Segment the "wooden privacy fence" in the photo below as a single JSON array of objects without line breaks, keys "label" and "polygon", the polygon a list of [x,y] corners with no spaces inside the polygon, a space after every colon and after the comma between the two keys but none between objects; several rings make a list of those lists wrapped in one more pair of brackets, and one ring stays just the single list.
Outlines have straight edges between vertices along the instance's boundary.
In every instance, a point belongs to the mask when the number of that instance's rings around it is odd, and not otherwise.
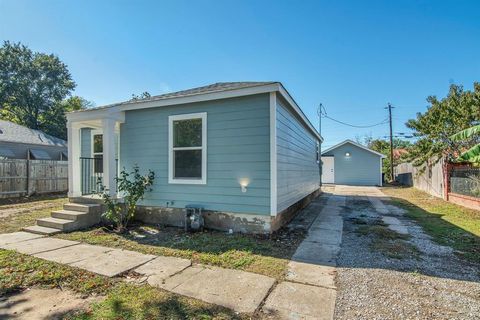
[{"label": "wooden privacy fence", "polygon": [[415,167],[412,163],[404,163],[397,165],[394,169],[395,180],[405,185],[412,186],[437,197],[444,198],[445,194],[444,189],[444,179],[443,160],[441,160],[435,164],[428,166]]},{"label": "wooden privacy fence", "polygon": [[36,194],[58,192],[64,192],[68,191],[68,161],[40,160],[8,159],[0,159],[0,198],[15,197]]}]

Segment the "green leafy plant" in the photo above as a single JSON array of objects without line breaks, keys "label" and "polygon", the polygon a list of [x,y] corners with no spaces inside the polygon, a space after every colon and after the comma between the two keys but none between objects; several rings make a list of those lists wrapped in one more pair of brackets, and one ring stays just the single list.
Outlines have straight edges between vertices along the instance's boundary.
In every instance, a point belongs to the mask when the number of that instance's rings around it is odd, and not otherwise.
[{"label": "green leafy plant", "polygon": [[[475,125],[475,126],[465,129],[451,136],[452,141],[467,141],[472,140],[474,141],[480,137],[480,125]],[[474,145],[466,151],[461,154],[457,160],[461,161],[465,161],[475,163],[480,163],[480,143]]]},{"label": "green leafy plant", "polygon": [[117,231],[124,232],[127,228],[129,223],[132,219],[134,217],[137,204],[139,200],[142,200],[146,191],[151,191],[150,187],[153,183],[154,179],[154,172],[149,170],[147,175],[141,175],[140,170],[138,165],[135,165],[132,172],[127,172],[125,168],[121,171],[119,176],[115,178],[117,185],[118,192],[121,197],[117,198],[110,195],[107,188],[100,182],[99,185],[99,194],[105,202],[106,210],[103,215],[105,218],[113,223]]}]

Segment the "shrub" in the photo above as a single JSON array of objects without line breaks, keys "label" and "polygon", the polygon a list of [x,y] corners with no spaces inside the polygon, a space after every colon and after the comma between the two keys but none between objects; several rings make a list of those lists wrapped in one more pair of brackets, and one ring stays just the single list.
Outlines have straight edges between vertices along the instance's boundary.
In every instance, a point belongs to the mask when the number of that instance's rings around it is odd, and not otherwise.
[{"label": "shrub", "polygon": [[109,193],[107,188],[99,181],[99,194],[105,202],[106,210],[103,215],[106,219],[113,223],[117,231],[124,232],[132,218],[134,217],[138,200],[142,200],[146,191],[151,191],[150,187],[153,183],[154,179],[154,172],[150,170],[147,175],[141,175],[138,165],[135,165],[132,172],[127,172],[125,168],[121,171],[119,176],[115,178],[117,185],[117,190],[120,197],[118,198],[113,198]]}]

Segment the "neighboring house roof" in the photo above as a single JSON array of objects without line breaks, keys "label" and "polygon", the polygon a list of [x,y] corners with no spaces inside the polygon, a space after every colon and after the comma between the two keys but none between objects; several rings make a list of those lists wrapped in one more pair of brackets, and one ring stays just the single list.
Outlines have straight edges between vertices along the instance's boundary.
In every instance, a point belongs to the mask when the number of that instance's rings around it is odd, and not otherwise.
[{"label": "neighboring house roof", "polygon": [[366,147],[362,145],[351,140],[348,139],[344,141],[327,149],[323,151],[322,150],[322,155],[331,151],[339,147],[348,143],[365,150],[381,157],[382,158],[386,158],[386,156],[380,153]]},{"label": "neighboring house roof", "polygon": [[393,158],[395,159],[399,159],[402,155],[410,153],[407,151],[409,150],[402,148],[398,148],[400,149],[394,149],[393,152]]},{"label": "neighboring house roof", "polygon": [[8,121],[0,120],[0,142],[20,143],[29,144],[41,145],[46,146],[52,146],[67,147],[67,141],[52,136],[45,133],[41,131],[28,128]]},{"label": "neighboring house roof", "polygon": [[243,96],[271,92],[279,92],[282,97],[288,102],[300,118],[307,126],[319,139],[323,141],[323,139],[294,100],[280,82],[270,81],[268,82],[221,82],[212,84],[205,86],[154,96],[142,99],[133,99],[118,103],[76,111],[67,114],[68,120],[81,119],[80,114],[95,112],[102,112],[111,109],[122,111],[146,108],[196,102]]}]

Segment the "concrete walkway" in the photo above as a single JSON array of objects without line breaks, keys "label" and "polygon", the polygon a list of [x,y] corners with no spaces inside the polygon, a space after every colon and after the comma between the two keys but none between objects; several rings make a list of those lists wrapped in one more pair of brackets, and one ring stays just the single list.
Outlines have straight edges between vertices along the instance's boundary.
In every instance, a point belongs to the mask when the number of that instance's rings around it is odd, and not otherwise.
[{"label": "concrete walkway", "polygon": [[310,227],[307,236],[297,249],[288,266],[287,280],[277,285],[267,299],[263,309],[266,313],[275,315],[276,319],[333,319],[336,298],[335,275],[336,258],[340,249],[343,227],[343,220],[340,214],[346,200],[344,196],[325,194],[321,197],[329,197],[325,206],[321,206],[319,198],[314,201],[309,206],[316,208],[320,211]]}]

